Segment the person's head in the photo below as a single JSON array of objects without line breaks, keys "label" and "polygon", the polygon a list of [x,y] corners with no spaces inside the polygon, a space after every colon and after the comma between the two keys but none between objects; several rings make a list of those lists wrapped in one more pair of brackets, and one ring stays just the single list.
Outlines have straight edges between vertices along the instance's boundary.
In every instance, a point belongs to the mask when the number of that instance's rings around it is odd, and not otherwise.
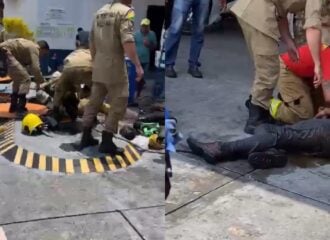
[{"label": "person's head", "polygon": [[77,30],[78,34],[79,33],[84,30],[83,29],[82,26],[81,28],[80,26]]},{"label": "person's head", "polygon": [[76,42],[76,46],[77,48],[81,48],[88,49],[89,47],[89,32],[85,31],[82,31],[78,33],[77,41]]},{"label": "person's head", "polygon": [[141,28],[141,32],[145,34],[149,32],[150,30],[150,20],[146,18],[145,18],[141,21],[140,28]]},{"label": "person's head", "polygon": [[42,57],[48,54],[50,49],[48,44],[47,41],[43,40],[41,40],[36,43],[38,44],[40,49],[39,53],[40,57]]}]

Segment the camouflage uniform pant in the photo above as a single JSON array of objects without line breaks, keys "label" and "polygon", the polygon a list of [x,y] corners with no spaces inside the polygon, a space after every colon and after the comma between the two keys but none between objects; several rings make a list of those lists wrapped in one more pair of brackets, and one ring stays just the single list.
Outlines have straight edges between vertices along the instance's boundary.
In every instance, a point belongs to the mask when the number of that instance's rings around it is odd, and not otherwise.
[{"label": "camouflage uniform pant", "polygon": [[63,105],[63,98],[67,92],[69,92],[80,93],[81,85],[82,84],[84,84],[90,87],[91,87],[92,83],[92,72],[90,68],[80,67],[76,67],[74,68],[64,69],[64,70],[61,76],[56,83],[55,87],[54,102],[54,107],[59,107],[62,103]]},{"label": "camouflage uniform pant", "polygon": [[11,78],[13,82],[13,93],[19,94],[20,95],[24,95],[28,94],[29,90],[30,90],[31,78],[26,67],[24,67],[21,63],[17,61],[15,57],[11,56],[9,61],[8,68],[8,74]]},{"label": "camouflage uniform pant", "polygon": [[252,98],[252,103],[261,107],[268,110],[270,106],[270,101],[273,95],[274,90],[278,81],[280,68],[279,67],[279,47],[278,42],[274,39],[264,34],[250,25],[241,20],[239,20],[247,46],[254,63],[255,69],[255,77],[252,88],[251,92]]},{"label": "camouflage uniform pant", "polygon": [[276,119],[285,123],[289,124],[293,124],[303,120],[305,120],[313,118],[317,111],[319,107],[324,104],[323,95],[321,88],[316,89],[311,85],[308,84],[308,81],[312,82],[312,79],[303,79],[297,76],[289,70],[287,68],[280,58],[280,75],[277,87],[283,102],[280,106],[276,114]]},{"label": "camouflage uniform pant", "polygon": [[92,128],[95,119],[107,96],[108,98],[108,102],[111,106],[108,113],[105,123],[105,130],[112,133],[117,134],[118,130],[119,121],[123,119],[125,114],[128,102],[128,82],[110,84],[106,84],[97,82],[93,82],[92,91],[89,102],[85,109],[83,117],[83,126],[86,128]]}]

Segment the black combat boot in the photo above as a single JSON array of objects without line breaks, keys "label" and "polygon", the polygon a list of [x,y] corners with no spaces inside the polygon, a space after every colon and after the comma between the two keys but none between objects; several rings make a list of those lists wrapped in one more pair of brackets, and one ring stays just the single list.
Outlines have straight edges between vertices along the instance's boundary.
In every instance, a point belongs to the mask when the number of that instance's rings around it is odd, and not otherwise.
[{"label": "black combat boot", "polygon": [[90,128],[84,128],[83,131],[81,141],[79,146],[78,147],[78,148],[80,151],[87,147],[94,146],[99,144],[99,142],[98,140],[93,138],[92,133],[92,129]]},{"label": "black combat boot", "polygon": [[221,154],[220,144],[219,142],[209,143],[203,143],[199,142],[195,139],[191,137],[187,139],[188,146],[189,146],[193,153],[203,158],[204,158],[207,163],[215,165],[221,161],[222,153]]},{"label": "black combat boot", "polygon": [[18,99],[17,112],[22,113],[20,114],[25,114],[23,113],[27,112],[27,110],[26,105],[27,101],[25,93],[24,95],[18,95]]},{"label": "black combat boot", "polygon": [[189,66],[188,73],[191,74],[192,77],[197,78],[203,78],[203,74],[202,73],[197,66],[191,66],[190,68]]},{"label": "black combat boot", "polygon": [[100,145],[99,150],[100,153],[104,153],[109,154],[113,156],[118,154],[120,155],[124,153],[124,149],[117,147],[113,141],[113,138],[114,134],[106,131],[103,131],[102,134],[102,141]]},{"label": "black combat boot", "polygon": [[275,149],[271,149],[265,152],[261,152],[251,153],[248,158],[248,161],[253,168],[258,169],[259,169],[282,168],[286,166],[288,159],[287,155],[283,152]]},{"label": "black combat boot", "polygon": [[253,95],[249,95],[249,98],[245,101],[245,105],[247,109],[249,109],[251,104],[252,96]]},{"label": "black combat boot", "polygon": [[60,111],[60,108],[56,106],[54,106],[53,109],[52,115],[55,120],[59,123],[60,123],[62,119],[62,115]]},{"label": "black combat boot", "polygon": [[13,113],[17,111],[18,99],[18,95],[17,93],[13,93],[11,96],[11,99],[9,111],[11,113]]},{"label": "black combat boot", "polygon": [[271,118],[269,112],[265,109],[252,103],[250,103],[249,106],[249,117],[247,121],[246,125],[244,129],[245,133],[252,134],[254,134],[255,128],[260,125],[266,123],[271,123]]},{"label": "black combat boot", "polygon": [[173,66],[166,66],[165,71],[165,73],[166,77],[171,78],[177,78],[177,74]]}]

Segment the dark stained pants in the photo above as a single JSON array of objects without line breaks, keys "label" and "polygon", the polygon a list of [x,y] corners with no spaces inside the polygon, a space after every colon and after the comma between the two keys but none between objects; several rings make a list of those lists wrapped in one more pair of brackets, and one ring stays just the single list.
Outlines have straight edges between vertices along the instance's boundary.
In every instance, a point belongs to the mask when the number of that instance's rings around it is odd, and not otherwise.
[{"label": "dark stained pants", "polygon": [[330,157],[330,119],[309,119],[311,120],[302,121],[293,125],[279,126],[268,124],[259,126],[256,130],[255,135],[251,137],[236,141],[223,143],[221,149],[224,155],[224,158],[232,158],[247,157],[250,153],[257,152],[264,152],[270,149],[275,149],[284,150],[289,153],[300,152],[311,153],[323,157]]}]

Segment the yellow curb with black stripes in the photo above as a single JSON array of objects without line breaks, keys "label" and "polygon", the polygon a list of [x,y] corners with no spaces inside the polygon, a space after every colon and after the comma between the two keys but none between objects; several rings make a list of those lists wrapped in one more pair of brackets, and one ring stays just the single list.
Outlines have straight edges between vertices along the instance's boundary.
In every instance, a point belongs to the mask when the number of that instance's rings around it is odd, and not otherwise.
[{"label": "yellow curb with black stripes", "polygon": [[114,171],[120,169],[126,168],[139,160],[142,152],[138,150],[130,144],[125,147],[125,151],[123,155],[118,155],[114,157],[107,156],[101,157],[78,159],[67,159],[48,156],[29,151],[15,144],[14,134],[15,132],[15,121],[10,121],[2,125],[6,130],[0,134],[0,155],[4,156],[8,160],[18,165],[21,165],[29,168],[60,173],[72,174],[81,173],[85,174],[94,172],[101,173],[108,171]]}]

